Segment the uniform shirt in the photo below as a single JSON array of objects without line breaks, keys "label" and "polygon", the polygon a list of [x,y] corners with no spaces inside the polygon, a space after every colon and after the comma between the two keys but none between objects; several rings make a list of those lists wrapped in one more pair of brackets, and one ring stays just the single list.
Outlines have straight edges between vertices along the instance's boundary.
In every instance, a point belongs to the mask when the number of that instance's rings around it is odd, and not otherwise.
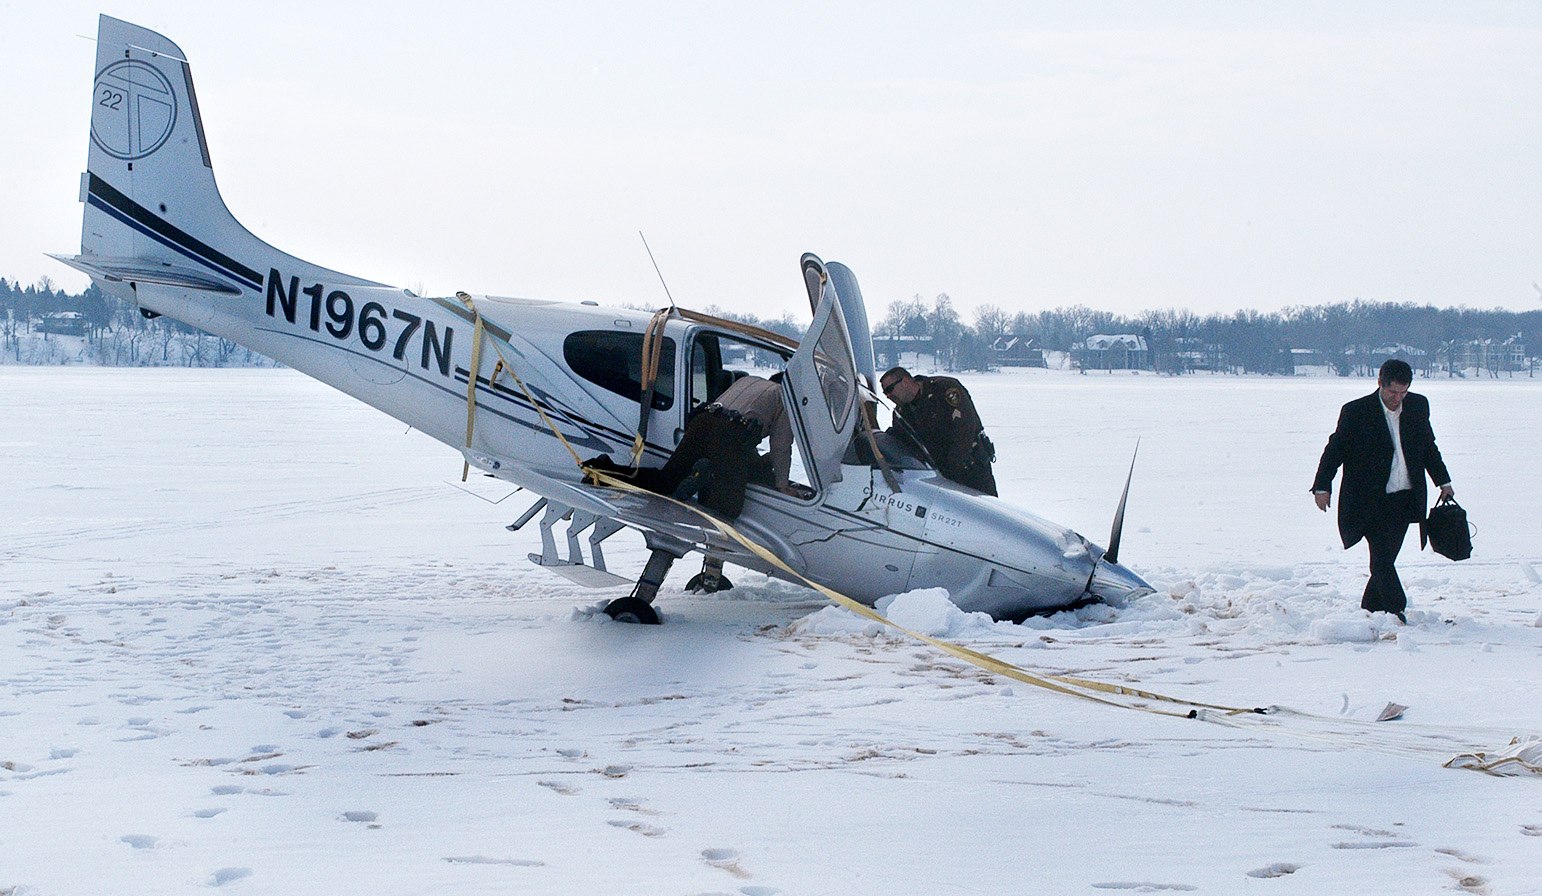
[{"label": "uniform shirt", "polygon": [[896,405],[896,412],[911,428],[944,476],[957,481],[974,462],[972,450],[983,428],[968,391],[957,379],[941,376],[915,376],[922,390],[909,404]]},{"label": "uniform shirt", "polygon": [[791,424],[785,405],[781,385],[757,376],[744,376],[735,381],[715,402],[726,409],[736,411],[760,423],[765,435],[770,438],[771,460],[776,487],[780,490],[788,486],[793,435]]}]

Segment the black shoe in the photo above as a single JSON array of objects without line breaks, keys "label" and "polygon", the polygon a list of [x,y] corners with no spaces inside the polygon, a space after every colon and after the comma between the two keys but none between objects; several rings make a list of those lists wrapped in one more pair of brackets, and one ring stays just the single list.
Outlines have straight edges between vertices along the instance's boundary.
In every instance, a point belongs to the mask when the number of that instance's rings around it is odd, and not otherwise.
[{"label": "black shoe", "polygon": [[705,490],[710,483],[710,462],[705,458],[701,458],[694,463],[690,472],[680,483],[673,492],[673,497],[678,500],[684,501],[697,499],[701,492]]}]

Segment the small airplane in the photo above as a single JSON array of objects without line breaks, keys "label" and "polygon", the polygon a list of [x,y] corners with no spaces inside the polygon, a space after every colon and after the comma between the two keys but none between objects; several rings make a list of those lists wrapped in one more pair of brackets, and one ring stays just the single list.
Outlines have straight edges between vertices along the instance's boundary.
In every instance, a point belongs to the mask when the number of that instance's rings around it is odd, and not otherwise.
[{"label": "small airplane", "polygon": [[[105,293],[246,346],[362,400],[461,452],[466,466],[539,495],[511,530],[540,514],[542,552],[529,559],[586,587],[613,587],[631,582],[606,569],[601,542],[626,527],[640,531],[651,554],[631,593],[605,607],[617,619],[656,624],[655,597],[673,562],[693,551],[705,554],[703,585],[730,586],[718,574],[725,562],[791,581],[800,576],[869,605],[885,596],[919,588],[944,587],[961,608],[1013,620],[1101,600],[1124,600],[1153,590],[1117,561],[1122,502],[1107,551],[1070,530],[940,477],[921,449],[875,426],[876,382],[872,344],[860,290],[850,269],[807,254],[801,261],[814,319],[803,340],[672,307],[655,314],[598,305],[487,296],[428,297],[312,264],[266,244],[236,221],[217,190],[186,55],[156,32],[104,15],[99,23],[88,164],[79,189],[84,221],[79,255],[53,257],[87,274]],[[765,555],[728,536],[692,507],[666,496],[596,483],[582,460],[606,457],[620,465],[661,466],[674,450],[693,410],[713,402],[739,374],[783,369],[782,393],[796,430],[791,494],[752,484],[735,527]],[[565,557],[555,527],[565,521]]]}]

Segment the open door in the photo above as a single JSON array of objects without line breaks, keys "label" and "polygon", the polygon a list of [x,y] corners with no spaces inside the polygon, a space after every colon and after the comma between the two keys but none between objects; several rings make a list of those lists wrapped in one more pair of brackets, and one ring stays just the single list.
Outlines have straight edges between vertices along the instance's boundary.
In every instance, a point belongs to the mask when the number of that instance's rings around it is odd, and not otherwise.
[{"label": "open door", "polygon": [[805,253],[801,260],[812,313],[817,313],[825,282],[829,283],[840,297],[840,314],[850,341],[857,372],[865,381],[870,391],[877,392],[878,383],[872,339],[864,301],[854,274],[849,268],[838,262],[825,263],[813,253]]},{"label": "open door", "polygon": [[865,380],[869,389],[876,394],[878,390],[878,375],[869,323],[863,298],[854,274],[846,265],[831,261],[827,266],[831,282],[840,298],[842,314],[851,344],[857,371]]},{"label": "open door", "polygon": [[807,442],[809,463],[820,488],[827,488],[841,479],[841,461],[854,435],[858,413],[858,382],[851,344],[837,294],[822,264],[811,256],[804,256],[804,271],[811,293],[817,289],[820,296],[812,324],[786,368],[785,387]]}]

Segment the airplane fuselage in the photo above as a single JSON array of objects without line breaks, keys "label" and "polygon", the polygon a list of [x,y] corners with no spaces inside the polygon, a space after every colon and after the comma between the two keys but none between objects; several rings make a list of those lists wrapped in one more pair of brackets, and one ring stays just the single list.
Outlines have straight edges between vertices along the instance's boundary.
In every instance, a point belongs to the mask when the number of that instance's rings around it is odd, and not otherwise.
[{"label": "airplane fuselage", "polygon": [[[362,400],[461,452],[468,464],[584,515],[588,526],[600,518],[642,530],[655,552],[697,550],[785,579],[802,576],[866,604],[915,587],[945,587],[959,606],[1005,619],[1150,590],[1137,576],[1102,558],[1103,550],[1069,530],[948,481],[896,441],[869,435],[859,424],[863,400],[872,401],[871,372],[858,371],[850,331],[867,331],[854,276],[841,265],[802,260],[816,318],[803,342],[703,315],[671,314],[650,343],[651,314],[597,305],[484,296],[428,297],[324,268],[275,249],[240,226],[219,198],[184,56],[161,35],[102,16],[80,254],[61,260],[91,275],[100,288],[140,307],[237,342]],[[779,563],[726,538],[698,515],[663,497],[586,483],[582,463],[601,456],[625,463],[641,433],[637,463],[660,467],[675,450],[692,412],[716,400],[738,376],[784,370],[784,399],[795,429],[794,485],[787,492],[752,484],[737,527]],[[660,345],[657,363],[644,360],[645,345]]]}]

